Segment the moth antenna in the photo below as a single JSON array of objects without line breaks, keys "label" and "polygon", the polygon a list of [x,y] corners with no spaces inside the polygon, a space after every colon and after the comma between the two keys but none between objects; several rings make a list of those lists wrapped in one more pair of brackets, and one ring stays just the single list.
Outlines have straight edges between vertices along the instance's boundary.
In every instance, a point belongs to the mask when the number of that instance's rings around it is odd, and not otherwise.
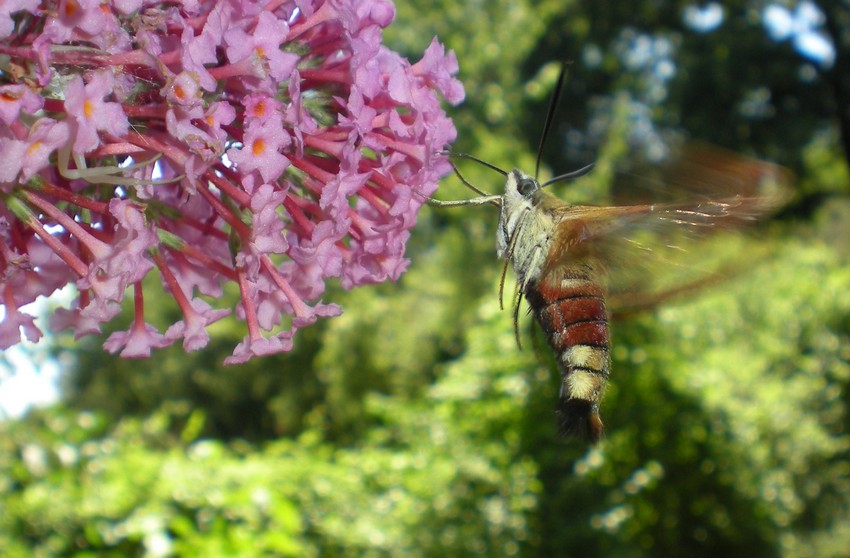
[{"label": "moth antenna", "polygon": [[566,173],[555,177],[542,184],[541,188],[548,186],[555,183],[580,177],[585,175],[592,171],[595,166],[595,163],[591,163],[577,170]]},{"label": "moth antenna", "polygon": [[560,99],[562,88],[568,65],[568,62],[563,62],[560,70],[555,89],[551,95],[542,133],[540,139],[537,154],[534,177],[537,178],[539,174],[539,169],[541,162],[543,148],[550,130],[556,108]]},{"label": "moth antenna", "polygon": [[481,196],[490,196],[493,195],[481,190],[469,182],[461,173],[455,164],[451,160],[449,162],[455,174],[461,181],[465,186],[477,193]]},{"label": "moth antenna", "polygon": [[507,176],[508,172],[494,165],[472,155],[465,153],[457,153],[449,151],[443,151],[440,153],[453,157],[463,158],[467,159],[472,160],[503,175],[503,176]]}]

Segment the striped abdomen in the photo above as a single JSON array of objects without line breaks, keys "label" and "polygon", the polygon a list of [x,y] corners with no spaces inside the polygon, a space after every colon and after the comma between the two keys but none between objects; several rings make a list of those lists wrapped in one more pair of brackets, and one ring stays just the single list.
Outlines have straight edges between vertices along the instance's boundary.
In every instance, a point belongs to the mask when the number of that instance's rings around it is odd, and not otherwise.
[{"label": "striped abdomen", "polygon": [[562,381],[557,411],[560,433],[597,441],[602,435],[604,428],[597,409],[609,374],[609,356],[610,336],[603,289],[593,278],[594,272],[586,266],[579,264],[573,266],[563,265],[549,271],[539,280],[526,285],[525,296],[558,359]]}]

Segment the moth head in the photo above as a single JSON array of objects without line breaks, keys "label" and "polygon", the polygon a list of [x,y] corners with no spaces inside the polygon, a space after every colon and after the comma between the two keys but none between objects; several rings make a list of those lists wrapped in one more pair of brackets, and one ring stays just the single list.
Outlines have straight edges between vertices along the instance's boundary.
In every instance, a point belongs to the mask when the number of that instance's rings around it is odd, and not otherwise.
[{"label": "moth head", "polygon": [[541,186],[538,180],[518,169],[513,169],[507,176],[505,191],[505,197],[508,199],[520,199],[531,200],[538,191],[540,190]]}]

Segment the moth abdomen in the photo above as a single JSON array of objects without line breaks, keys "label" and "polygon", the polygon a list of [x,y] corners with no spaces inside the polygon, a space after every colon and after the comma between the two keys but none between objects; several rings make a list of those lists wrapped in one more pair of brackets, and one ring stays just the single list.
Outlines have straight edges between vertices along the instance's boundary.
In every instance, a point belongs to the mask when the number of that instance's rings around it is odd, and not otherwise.
[{"label": "moth abdomen", "polygon": [[604,427],[599,414],[597,403],[581,399],[560,399],[556,411],[559,434],[566,437],[577,438],[594,442],[600,440],[604,433]]},{"label": "moth abdomen", "polygon": [[609,375],[609,351],[610,337],[604,291],[598,283],[586,275],[568,267],[561,267],[557,273],[547,273],[540,281],[528,284],[525,290],[525,297],[546,335],[548,343],[557,356],[562,381],[557,412],[559,430],[562,434],[596,441],[602,436],[603,426],[597,410]]}]

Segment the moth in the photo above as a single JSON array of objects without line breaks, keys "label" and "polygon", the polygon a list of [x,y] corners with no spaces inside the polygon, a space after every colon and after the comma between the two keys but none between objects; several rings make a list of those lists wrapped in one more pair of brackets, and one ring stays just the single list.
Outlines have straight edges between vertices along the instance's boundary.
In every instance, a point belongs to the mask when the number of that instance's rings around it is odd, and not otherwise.
[{"label": "moth", "polygon": [[[517,169],[506,171],[467,154],[452,154],[456,157],[471,159],[503,174],[506,180],[503,194],[487,194],[466,181],[454,165],[454,170],[464,184],[480,195],[474,198],[456,201],[429,200],[429,204],[441,207],[471,206],[489,204],[499,207],[497,254],[505,260],[500,289],[500,300],[508,265],[514,269],[519,294],[524,298],[556,356],[561,379],[556,415],[559,433],[595,442],[603,436],[604,429],[598,409],[610,375],[611,347],[608,277],[613,267],[632,264],[621,261],[622,248],[640,250],[640,246],[628,239],[630,233],[642,227],[668,226],[674,229],[710,227],[729,219],[751,219],[760,209],[754,198],[738,195],[722,200],[705,199],[693,204],[653,204],[614,206],[575,205],[564,201],[546,191],[548,185],[585,175],[593,165],[554,178],[541,184],[536,177]],[[563,68],[550,104],[541,140],[541,148],[545,140],[564,77]],[[517,329],[520,299],[517,295],[514,307],[514,322]]]}]

